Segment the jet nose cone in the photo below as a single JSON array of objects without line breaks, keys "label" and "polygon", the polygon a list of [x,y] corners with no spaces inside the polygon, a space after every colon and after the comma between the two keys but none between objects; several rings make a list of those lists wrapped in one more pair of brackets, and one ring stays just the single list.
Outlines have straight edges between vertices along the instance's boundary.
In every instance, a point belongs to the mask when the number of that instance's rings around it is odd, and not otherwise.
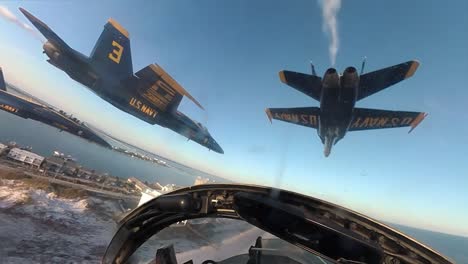
[{"label": "jet nose cone", "polygon": [[324,153],[325,157],[328,157],[330,155],[332,147],[336,142],[336,138],[332,136],[326,136],[324,142]]},{"label": "jet nose cone", "polygon": [[206,146],[210,149],[218,153],[223,154],[224,154],[224,151],[223,150],[217,142],[213,139],[212,139],[208,145]]},{"label": "jet nose cone", "polygon": [[224,154],[224,153],[223,149],[218,145],[220,144],[215,143],[213,147],[213,150],[218,153],[223,154]]}]

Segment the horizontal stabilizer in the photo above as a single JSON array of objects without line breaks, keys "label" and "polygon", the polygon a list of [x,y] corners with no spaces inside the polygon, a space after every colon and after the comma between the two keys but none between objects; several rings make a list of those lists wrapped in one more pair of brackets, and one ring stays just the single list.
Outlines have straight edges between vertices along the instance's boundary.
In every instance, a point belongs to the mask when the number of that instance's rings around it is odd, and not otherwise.
[{"label": "horizontal stabilizer", "polygon": [[70,47],[55,33],[43,22],[24,9],[20,7],[19,9],[34,26],[43,34],[45,38],[57,47],[60,48],[70,49]]},{"label": "horizontal stabilizer", "polygon": [[152,64],[139,71],[135,74],[138,78],[147,84],[139,89],[140,94],[155,105],[162,110],[169,110],[169,111],[177,109],[184,95],[199,107],[204,110],[203,106],[193,97],[165,71],[157,64]]},{"label": "horizontal stabilizer", "polygon": [[367,73],[360,76],[360,82],[357,100],[360,100],[378,92],[414,75],[419,65],[419,61],[409,61],[404,63],[403,63],[382,69],[372,72]]},{"label": "horizontal stabilizer", "polygon": [[316,107],[300,107],[298,108],[268,108],[265,110],[270,122],[274,119],[283,121],[295,124],[313,128],[317,128],[319,120],[320,112],[320,108]]},{"label": "horizontal stabilizer", "polygon": [[321,93],[322,81],[320,77],[313,75],[305,74],[296,72],[288,71],[280,71],[279,74],[280,80],[284,83],[309,96],[319,101]]},{"label": "horizontal stabilizer", "polygon": [[373,109],[359,108],[355,108],[353,112],[353,119],[349,128],[348,131],[355,131],[375,129],[393,128],[404,127],[411,127],[410,132],[427,116],[427,113],[421,112],[396,111],[384,110]]},{"label": "horizontal stabilizer", "polygon": [[6,91],[6,85],[4,79],[2,68],[0,66],[0,90]]}]

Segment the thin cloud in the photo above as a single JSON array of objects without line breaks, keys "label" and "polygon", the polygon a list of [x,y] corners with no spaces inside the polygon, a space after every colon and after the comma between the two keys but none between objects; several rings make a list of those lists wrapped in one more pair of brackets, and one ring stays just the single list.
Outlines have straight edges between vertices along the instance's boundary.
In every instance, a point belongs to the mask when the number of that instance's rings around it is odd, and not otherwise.
[{"label": "thin cloud", "polygon": [[335,64],[337,54],[339,47],[338,24],[337,15],[341,7],[341,0],[319,0],[319,4],[322,8],[323,24],[323,31],[328,35],[330,43],[329,44],[329,54],[332,66]]},{"label": "thin cloud", "polygon": [[18,19],[8,8],[4,6],[0,6],[0,16],[4,18],[6,20],[15,24],[32,35],[34,37],[42,42],[42,39],[40,34],[34,28]]}]

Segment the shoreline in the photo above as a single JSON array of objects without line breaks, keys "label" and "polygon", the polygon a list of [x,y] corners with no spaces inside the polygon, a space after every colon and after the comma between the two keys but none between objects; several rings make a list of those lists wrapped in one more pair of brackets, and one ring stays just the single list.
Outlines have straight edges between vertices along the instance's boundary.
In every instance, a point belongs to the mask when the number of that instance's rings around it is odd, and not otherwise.
[{"label": "shoreline", "polygon": [[101,259],[110,240],[118,227],[118,223],[129,209],[134,207],[129,200],[90,192],[81,188],[75,188],[52,182],[26,174],[19,168],[12,168],[0,166],[0,259],[6,263],[79,263],[83,262],[98,263]]},{"label": "shoreline", "polygon": [[[93,187],[85,184],[73,182],[70,180],[77,180],[70,177],[69,181],[61,179],[40,175],[40,172],[29,168],[23,164],[8,162],[0,158],[0,179],[7,180],[16,180],[21,182],[30,188],[39,189],[55,190],[58,197],[63,198],[78,198],[89,197],[87,196],[123,201],[128,204],[127,208],[135,208],[140,198],[139,196],[127,195],[118,192],[114,192]],[[70,194],[73,197],[69,197]]]}]

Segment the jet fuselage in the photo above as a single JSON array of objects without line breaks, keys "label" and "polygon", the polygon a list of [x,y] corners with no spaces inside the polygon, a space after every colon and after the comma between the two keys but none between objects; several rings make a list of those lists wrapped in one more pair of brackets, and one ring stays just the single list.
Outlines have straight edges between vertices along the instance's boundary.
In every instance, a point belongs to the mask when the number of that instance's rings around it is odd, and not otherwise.
[{"label": "jet fuselage", "polygon": [[352,122],[353,114],[352,114],[356,101],[359,84],[359,77],[355,68],[349,66],[341,76],[337,73],[336,69],[332,68],[328,69],[324,75],[322,85],[322,91],[320,99],[320,109],[321,111],[317,131],[325,147],[324,153],[327,157],[330,153],[331,147],[344,137],[351,122]]},{"label": "jet fuselage", "polygon": [[410,132],[423,121],[427,114],[423,112],[403,111],[385,110],[355,107],[356,102],[383,90],[412,76],[415,72],[419,65],[418,61],[412,60],[371,72],[363,74],[365,60],[362,65],[360,76],[354,67],[347,67],[341,77],[334,68],[328,69],[322,78],[318,77],[312,64],[312,74],[307,74],[285,70],[279,71],[279,77],[282,82],[310,97],[320,102],[320,107],[265,108],[270,122],[274,119],[316,129],[321,140],[324,145],[324,155],[329,156],[332,146],[342,139],[348,131],[359,131],[405,127],[411,127]]},{"label": "jet fuselage", "polygon": [[[206,147],[219,153],[224,153],[222,149],[210,134],[207,129],[177,110],[165,111],[158,109],[136,92],[138,82],[138,78],[134,76],[129,77],[128,80],[119,80],[112,72],[108,71],[106,67],[100,67],[93,62],[90,58],[74,50],[63,51],[61,47],[58,47],[50,42],[46,42],[43,47],[45,53],[49,58],[48,62],[54,66],[62,70],[74,80],[86,87],[103,99],[119,109],[132,115],[150,124],[156,124],[170,129]],[[67,56],[63,54],[73,54],[73,56]]]}]

